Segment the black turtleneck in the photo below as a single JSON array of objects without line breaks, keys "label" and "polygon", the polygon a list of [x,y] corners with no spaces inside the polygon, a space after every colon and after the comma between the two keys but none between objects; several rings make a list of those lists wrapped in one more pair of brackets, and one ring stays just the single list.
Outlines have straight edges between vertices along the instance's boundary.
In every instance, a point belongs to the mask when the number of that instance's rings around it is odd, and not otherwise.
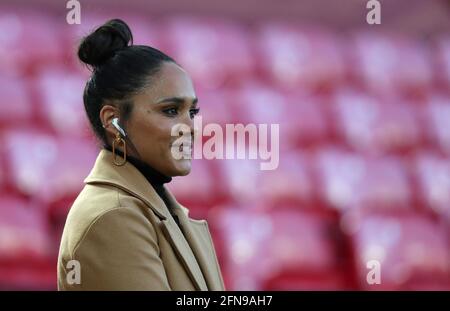
[{"label": "black turtleneck", "polygon": [[[166,193],[164,186],[165,183],[169,183],[172,179],[172,177],[167,176],[161,173],[146,163],[138,159],[127,154],[127,161],[129,162],[138,169],[152,186],[163,201],[176,222],[181,228],[177,215],[173,211],[172,207]],[[112,152],[112,147],[108,145],[104,145],[104,148]],[[119,150],[116,149],[115,151],[119,156],[123,157],[123,153]]]}]

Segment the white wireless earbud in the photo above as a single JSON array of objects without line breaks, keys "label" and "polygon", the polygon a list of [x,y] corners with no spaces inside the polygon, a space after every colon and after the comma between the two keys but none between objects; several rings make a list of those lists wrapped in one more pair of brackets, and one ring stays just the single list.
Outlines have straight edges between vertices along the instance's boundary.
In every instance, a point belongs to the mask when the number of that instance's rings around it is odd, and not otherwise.
[{"label": "white wireless earbud", "polygon": [[116,117],[117,118],[113,118],[112,123],[112,124],[120,133],[123,137],[126,137],[126,133],[119,124],[118,121],[120,120]]}]

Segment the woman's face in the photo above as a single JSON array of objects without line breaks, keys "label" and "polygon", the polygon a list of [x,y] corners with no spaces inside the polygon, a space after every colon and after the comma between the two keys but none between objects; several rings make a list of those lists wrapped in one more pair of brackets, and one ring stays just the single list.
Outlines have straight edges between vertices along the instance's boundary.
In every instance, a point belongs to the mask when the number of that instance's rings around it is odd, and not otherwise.
[{"label": "woman's face", "polygon": [[[191,167],[191,160],[187,158],[176,159],[172,152],[172,144],[180,141],[179,137],[172,136],[172,130],[176,125],[183,124],[188,127],[192,136],[194,131],[193,118],[197,112],[197,100],[191,79],[185,71],[174,63],[164,62],[158,74],[154,75],[151,85],[142,92],[132,98],[133,108],[129,119],[126,123],[126,129],[128,137],[132,142],[139,154],[141,160],[167,176],[181,176],[189,174]],[[183,146],[175,145],[179,151],[187,147],[188,143],[184,142]],[[133,149],[127,148],[128,153]]]}]

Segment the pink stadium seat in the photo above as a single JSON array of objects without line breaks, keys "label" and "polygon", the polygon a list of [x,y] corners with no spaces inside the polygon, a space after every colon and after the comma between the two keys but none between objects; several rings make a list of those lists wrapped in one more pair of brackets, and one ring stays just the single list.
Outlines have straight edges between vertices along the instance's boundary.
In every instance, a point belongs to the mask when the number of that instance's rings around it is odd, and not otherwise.
[{"label": "pink stadium seat", "polygon": [[31,196],[37,199],[46,202],[51,202],[79,192],[82,187],[82,182],[89,172],[95,159],[97,152],[92,142],[86,141],[73,137],[58,138],[38,131],[24,131],[11,131],[4,134],[3,144],[5,148],[6,161],[11,175],[8,179],[20,193]]},{"label": "pink stadium seat", "polygon": [[0,151],[0,195],[1,197],[2,193],[5,189],[4,190],[5,184],[5,179],[6,177],[5,172],[6,166],[4,162],[4,155],[2,151]]},{"label": "pink stadium seat", "polygon": [[427,103],[424,108],[424,114],[426,121],[426,129],[428,137],[432,144],[446,154],[450,155],[450,97],[442,94],[435,94]]},{"label": "pink stadium seat", "polygon": [[433,76],[430,51],[423,45],[416,41],[412,41],[403,37],[391,35],[382,35],[366,32],[361,32],[355,36],[353,49],[356,62],[353,67],[357,72],[357,76],[363,79],[368,89],[378,93],[391,92],[401,90],[408,94],[413,94],[417,95],[426,92],[432,82]]},{"label": "pink stadium seat", "polygon": [[250,159],[229,159],[223,160],[218,164],[224,178],[224,186],[232,199],[238,202],[253,202],[258,199],[263,198],[269,206],[275,206],[283,201],[284,203],[301,204],[307,206],[313,206],[317,203],[316,198],[316,194],[310,166],[311,160],[308,154],[295,151],[289,152],[281,152],[278,161],[278,168],[271,170],[261,170],[262,163],[268,163],[271,161],[275,164],[276,160]]},{"label": "pink stadium seat", "polygon": [[283,203],[290,204],[299,205],[307,207],[316,207],[317,203],[316,190],[311,168],[312,161],[310,154],[295,151],[281,153],[279,167],[275,170],[265,171],[261,172],[259,177],[252,184],[258,189],[257,194],[261,196],[267,205],[271,206],[276,209],[278,205]]},{"label": "pink stadium seat", "polygon": [[222,89],[212,90],[197,88],[196,90],[196,94],[199,100],[198,105],[201,110],[198,116],[202,116],[202,125],[204,126],[209,123],[214,123],[219,124],[223,126],[229,123],[233,123],[237,121],[242,113],[236,110],[232,103],[234,99],[233,91],[229,89]]},{"label": "pink stadium seat", "polygon": [[43,12],[30,9],[22,9],[10,7],[5,7],[4,4],[0,10],[0,24],[1,28],[6,30],[0,38],[0,69],[10,72],[27,72],[32,71],[37,67],[43,67],[48,64],[61,62],[63,55],[63,46],[61,43],[61,35],[60,28],[57,23],[57,19],[50,15]]},{"label": "pink stadium seat", "polygon": [[336,125],[339,134],[347,144],[356,150],[361,151],[374,153],[391,152],[403,152],[412,150],[418,147],[422,144],[423,140],[421,129],[418,124],[418,118],[414,106],[405,102],[397,101],[394,98],[385,100],[375,97],[371,97],[362,93],[346,90],[338,94],[335,99]]},{"label": "pink stadium seat", "polygon": [[311,95],[304,94],[301,92],[285,92],[268,85],[249,83],[236,92],[232,106],[241,114],[239,119],[245,124],[267,124],[269,130],[272,124],[277,124],[279,127],[280,143],[280,148],[288,150],[299,146],[304,147],[315,145],[322,143],[327,139],[328,131],[325,116],[318,99]]},{"label": "pink stadium seat", "polygon": [[345,66],[340,42],[338,36],[332,36],[319,30],[302,30],[294,25],[290,25],[275,23],[265,23],[258,35],[258,46],[256,50],[261,52],[257,55],[261,57],[261,64],[265,66],[264,70],[268,73],[270,80],[283,87],[292,88],[304,87],[319,90],[326,90],[341,83],[345,77]]},{"label": "pink stadium seat", "polygon": [[419,200],[422,206],[428,207],[435,212],[444,216],[450,221],[450,163],[448,158],[445,158],[429,152],[424,151],[416,157],[414,165],[414,172],[416,179]]},{"label": "pink stadium seat", "polygon": [[0,262],[18,260],[25,261],[43,257],[48,254],[47,225],[45,217],[44,210],[31,204],[22,198],[4,195],[0,199]]},{"label": "pink stadium seat", "polygon": [[324,149],[318,153],[316,166],[319,183],[319,190],[323,199],[327,205],[340,210],[349,208],[358,207],[366,209],[408,209],[412,201],[411,185],[405,165],[399,158],[393,157],[364,157],[360,155],[343,151],[336,149]]},{"label": "pink stadium seat", "polygon": [[245,202],[252,201],[258,198],[259,194],[255,189],[255,181],[258,180],[262,173],[259,166],[260,160],[240,159],[227,159],[220,162],[219,167],[224,177],[224,185],[231,198],[239,202]]},{"label": "pink stadium seat", "polygon": [[66,70],[60,67],[51,67],[41,71],[36,79],[36,87],[39,97],[38,101],[41,119],[56,132],[62,135],[68,135],[84,137],[92,136],[89,126],[87,122],[87,117],[84,108],[82,96],[85,84],[88,77],[77,72]]},{"label": "pink stadium seat", "polygon": [[[388,290],[429,289],[445,286],[450,279],[450,255],[448,247],[448,237],[444,227],[434,221],[420,214],[412,213],[401,213],[397,215],[377,213],[363,214],[355,218],[351,235],[354,245],[355,259],[359,282],[362,289],[373,290],[383,289]],[[374,260],[379,263],[381,284],[368,284],[367,279],[368,273],[374,266],[369,269],[366,264]]]},{"label": "pink stadium seat", "polygon": [[31,289],[40,290],[44,289],[53,291],[56,287],[56,273],[55,266],[56,262],[52,248],[48,235],[48,226],[44,209],[27,201],[22,198],[9,195],[4,195],[0,197],[0,288],[4,290],[29,290]]},{"label": "pink stadium seat", "polygon": [[436,68],[438,77],[438,81],[439,81],[445,91],[450,92],[450,37],[448,34],[447,36],[443,36],[437,40],[437,52],[435,56],[436,62]]},{"label": "pink stadium seat", "polygon": [[[226,271],[228,288],[235,290],[262,290],[275,287],[280,290],[286,280],[276,279],[281,275],[295,275],[297,282],[302,279],[314,278],[318,279],[322,277],[329,282],[329,275],[336,275],[337,262],[332,220],[323,215],[299,210],[283,209],[280,204],[279,209],[267,212],[238,208],[227,207],[214,214],[214,218],[218,234],[223,240],[225,261],[224,270]],[[316,288],[322,287],[319,281]],[[315,285],[309,282],[310,286]]]},{"label": "pink stadium seat", "polygon": [[254,65],[249,42],[251,38],[244,27],[225,20],[215,19],[198,19],[180,16],[169,19],[163,26],[166,32],[169,45],[168,53],[190,73],[196,82],[196,85],[213,88],[229,83],[234,84],[247,78],[252,74]]},{"label": "pink stadium seat", "polygon": [[29,85],[27,80],[24,80],[17,77],[4,75],[0,75],[0,92],[2,95],[2,100],[0,103],[0,107],[2,112],[0,115],[0,129],[22,124],[31,120],[33,115],[33,109],[29,94]]}]

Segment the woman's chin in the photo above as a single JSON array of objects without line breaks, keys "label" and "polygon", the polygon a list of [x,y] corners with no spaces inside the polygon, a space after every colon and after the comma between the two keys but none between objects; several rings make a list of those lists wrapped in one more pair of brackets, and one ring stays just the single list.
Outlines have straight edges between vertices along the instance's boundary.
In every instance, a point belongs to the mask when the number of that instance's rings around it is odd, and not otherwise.
[{"label": "woman's chin", "polygon": [[183,159],[175,161],[174,165],[174,169],[175,173],[173,176],[185,176],[189,174],[191,170],[191,159]]}]

